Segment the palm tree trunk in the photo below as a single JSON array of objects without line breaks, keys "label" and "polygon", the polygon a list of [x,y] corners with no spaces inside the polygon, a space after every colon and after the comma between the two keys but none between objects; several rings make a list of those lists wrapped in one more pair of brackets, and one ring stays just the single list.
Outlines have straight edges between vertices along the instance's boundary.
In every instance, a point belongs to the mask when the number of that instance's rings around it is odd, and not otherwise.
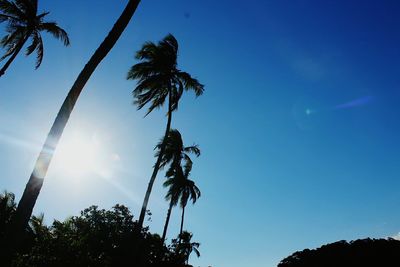
[{"label": "palm tree trunk", "polygon": [[167,214],[166,220],[163,231],[162,238],[162,243],[163,245],[166,237],[166,235],[168,226],[173,206],[173,200],[171,199],[169,207]]},{"label": "palm tree trunk", "polygon": [[146,212],[149,199],[155,179],[159,170],[163,154],[164,154],[166,142],[167,137],[170,130],[172,117],[172,101],[171,89],[169,90],[168,109],[168,117],[167,124],[162,144],[160,150],[160,152],[155,165],[153,169],[153,172],[148,185],[144,200],[142,206],[140,215],[138,223],[138,232],[142,229]]},{"label": "palm tree trunk", "polygon": [[169,222],[169,217],[170,219],[173,205],[172,198],[171,201],[169,204],[169,206],[167,214],[167,218],[165,219],[165,223],[163,233],[161,240],[161,243],[164,244],[165,238],[167,235],[168,226]]},{"label": "palm tree trunk", "polygon": [[86,83],[96,68],[112,48],[115,44],[128,24],[141,0],[130,0],[111,30],[92,56],[79,75],[69,92],[60,109],[44,144],[37,160],[33,171],[30,177],[17,208],[13,224],[13,234],[11,234],[11,241],[16,242],[15,245],[18,245],[22,233],[26,227],[39,194],[46,174],[54,152],[76,102]]},{"label": "palm tree trunk", "polygon": [[14,60],[22,48],[25,43],[28,39],[30,35],[30,33],[27,33],[23,40],[20,42],[15,50],[12,54],[11,56],[0,70],[0,77],[4,75],[5,73],[5,72]]},{"label": "palm tree trunk", "polygon": [[181,241],[181,236],[183,232],[184,218],[185,210],[185,206],[183,206],[182,209],[181,223],[180,228],[180,236],[179,240],[180,238],[179,244]]}]

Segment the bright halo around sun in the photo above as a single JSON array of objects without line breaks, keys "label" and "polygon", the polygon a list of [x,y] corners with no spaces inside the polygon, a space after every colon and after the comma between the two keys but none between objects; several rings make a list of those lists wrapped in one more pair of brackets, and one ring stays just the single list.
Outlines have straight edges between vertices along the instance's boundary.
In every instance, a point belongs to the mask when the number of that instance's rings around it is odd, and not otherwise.
[{"label": "bright halo around sun", "polygon": [[55,163],[57,171],[72,178],[80,178],[86,175],[97,173],[101,173],[105,167],[102,161],[101,154],[101,148],[99,140],[95,135],[88,137],[78,133],[73,133],[61,140],[56,150]]}]

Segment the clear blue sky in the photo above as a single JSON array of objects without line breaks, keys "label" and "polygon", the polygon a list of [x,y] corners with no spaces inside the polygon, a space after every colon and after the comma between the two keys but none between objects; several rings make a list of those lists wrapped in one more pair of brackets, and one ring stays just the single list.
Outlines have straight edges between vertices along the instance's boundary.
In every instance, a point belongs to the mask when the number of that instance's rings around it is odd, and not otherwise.
[{"label": "clear blue sky", "polygon": [[[174,114],[173,127],[180,129],[186,144],[199,143],[203,153],[195,162],[193,175],[203,195],[196,205],[187,209],[186,226],[201,244],[202,257],[190,259],[194,266],[275,266],[283,258],[296,251],[343,239],[395,236],[400,230],[400,139],[400,49],[400,4],[396,1],[302,1],[298,0],[270,1],[210,1],[177,0],[159,1],[143,0],[130,24],[117,44],[92,77],[79,100],[64,134],[61,145],[77,136],[86,140],[95,140],[97,145],[96,156],[104,169],[75,176],[61,167],[60,157],[55,159],[50,169],[34,212],[44,212],[48,224],[55,218],[61,220],[92,204],[107,208],[116,203],[126,204],[137,216],[154,161],[153,148],[163,133],[166,121],[163,111],[157,111],[143,119],[144,111],[136,111],[130,94],[136,83],[125,80],[126,72],[136,62],[132,56],[146,40],[157,41],[172,32],[180,43],[179,66],[195,76],[206,85],[205,94],[196,100],[190,93],[183,98],[178,112]],[[50,16],[70,33],[71,47],[66,48],[45,34],[45,55],[41,68],[34,72],[34,57],[26,58],[20,54],[0,82],[0,144],[1,188],[14,192],[19,198],[32,169],[35,158],[62,102],[78,73],[119,15],[126,1],[101,0],[67,1],[41,0],[40,9],[51,11]],[[152,212],[151,231],[161,232],[167,209],[160,174],[149,205]],[[179,211],[174,209],[169,237],[178,233]]]}]

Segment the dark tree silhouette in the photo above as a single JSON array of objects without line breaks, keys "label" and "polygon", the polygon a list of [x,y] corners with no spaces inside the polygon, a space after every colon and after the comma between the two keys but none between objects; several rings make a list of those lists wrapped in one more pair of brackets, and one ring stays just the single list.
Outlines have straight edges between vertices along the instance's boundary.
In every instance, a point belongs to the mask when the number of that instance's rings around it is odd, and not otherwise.
[{"label": "dark tree silhouette", "polygon": [[179,101],[184,91],[193,90],[196,96],[200,96],[204,90],[203,85],[199,83],[197,79],[192,78],[189,74],[178,69],[177,65],[178,43],[174,36],[170,34],[157,44],[150,42],[145,43],[140,50],[136,53],[136,57],[140,62],[131,67],[130,71],[128,72],[127,79],[132,80],[137,80],[138,84],[133,91],[134,101],[140,111],[144,106],[149,105],[146,115],[150,113],[155,109],[160,108],[168,98],[168,102],[167,123],[163,140],[160,146],[158,155],[146,192],[140,214],[138,223],[141,228],[143,225],[148,203],[154,182],[161,165],[165,147],[166,138],[171,128],[172,112],[177,110]]},{"label": "dark tree silhouette", "polygon": [[180,228],[180,234],[183,234],[183,229],[185,213],[185,209],[187,204],[189,200],[192,200],[193,205],[201,195],[200,191],[193,180],[189,179],[190,174],[192,167],[192,161],[187,161],[183,169],[181,165],[171,165],[171,166],[166,173],[166,175],[168,178],[164,185],[165,187],[169,187],[168,194],[174,194],[174,198],[175,197],[179,198],[180,205],[182,209],[181,221]]},{"label": "dark tree silhouette", "polygon": [[278,267],[312,267],[316,266],[333,267],[341,266],[342,267],[360,267],[369,266],[390,267],[398,266],[399,262],[400,248],[400,241],[391,238],[385,239],[370,239],[369,238],[349,242],[341,241],[325,245],[317,249],[312,250],[308,249],[296,252],[290,256],[282,260],[278,265]]},{"label": "dark tree silhouette", "polygon": [[19,237],[23,230],[27,225],[37,198],[39,194],[46,174],[58,142],[66,125],[77,100],[85,85],[96,68],[112,48],[115,44],[128,24],[134,13],[140,1],[141,0],[129,0],[124,10],[104,40],[97,49],[82,70],[74,83],[62,105],[52,126],[41,151],[37,160],[33,171],[30,177],[17,208],[16,214],[10,239],[14,243],[11,247],[15,246],[19,241]]},{"label": "dark tree silhouette", "polygon": [[[162,238],[162,242],[165,242],[166,235],[171,213],[173,207],[176,206],[185,188],[181,186],[186,184],[180,182],[173,169],[181,168],[182,161],[185,161],[185,169],[191,168],[192,164],[192,161],[188,153],[194,153],[197,157],[200,156],[200,150],[197,145],[185,147],[180,133],[178,130],[172,129],[169,133],[166,142],[165,150],[164,154],[162,158],[162,162],[160,166],[163,167],[170,162],[170,168],[169,172],[170,176],[167,175],[168,179],[164,184],[164,186],[169,188],[166,196],[166,200],[170,202],[163,231]],[[162,143],[162,141],[155,147],[159,150],[157,152],[158,154]],[[184,179],[183,174],[182,174],[180,179]]]},{"label": "dark tree silhouette", "polygon": [[70,42],[66,31],[61,28],[54,22],[48,22],[43,19],[50,13],[48,12],[43,12],[38,14],[38,0],[0,0],[0,22],[5,22],[7,35],[0,40],[0,46],[6,49],[5,54],[0,59],[0,61],[10,57],[0,70],[0,77],[5,74],[5,72],[28,40],[31,39],[31,42],[26,51],[26,55],[29,55],[36,51],[36,69],[40,66],[43,58],[44,49],[41,34],[44,31],[50,33],[56,38],[61,40],[65,46],[68,46]]},{"label": "dark tree silhouette", "polygon": [[10,224],[11,220],[15,213],[16,207],[15,198],[14,194],[6,191],[4,191],[0,196],[0,244],[4,242],[5,242],[4,239],[6,231]]},{"label": "dark tree silhouette", "polygon": [[192,242],[192,240],[193,234],[189,232],[185,231],[179,234],[179,242],[177,239],[173,240],[172,247],[176,252],[177,256],[181,258],[186,264],[188,264],[189,258],[192,252],[195,252],[196,256],[200,258],[200,253],[198,249],[200,245],[200,243],[196,242]]},{"label": "dark tree silhouette", "polygon": [[[37,267],[50,266],[67,267],[71,266],[80,267],[94,266],[98,267],[127,266],[168,267],[183,267],[188,251],[183,245],[178,251],[176,248],[177,240],[174,245],[167,247],[162,244],[159,235],[150,233],[147,228],[141,229],[140,234],[136,234],[137,223],[128,209],[122,205],[116,205],[110,210],[100,209],[96,206],[92,206],[82,211],[80,215],[70,217],[63,221],[55,220],[49,227],[44,224],[44,215],[32,216],[29,223],[24,236],[24,247],[18,249],[14,255],[9,266],[18,267]],[[6,210],[15,210],[15,203],[12,199],[12,193],[0,194],[0,204],[8,203]],[[132,253],[132,247],[140,243],[141,263]],[[7,211],[1,218],[8,221],[13,214]],[[1,266],[8,266],[1,260]],[[2,238],[0,244],[4,244]]]}]

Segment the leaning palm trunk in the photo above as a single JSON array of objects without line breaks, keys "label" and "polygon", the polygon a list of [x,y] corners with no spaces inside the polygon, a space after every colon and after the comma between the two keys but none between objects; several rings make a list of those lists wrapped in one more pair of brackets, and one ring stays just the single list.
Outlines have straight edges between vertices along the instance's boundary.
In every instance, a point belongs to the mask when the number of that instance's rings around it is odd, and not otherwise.
[{"label": "leaning palm trunk", "polygon": [[27,225],[40,191],[55,149],[77,100],[86,83],[96,68],[112,48],[115,44],[128,24],[134,13],[140,1],[141,0],[130,0],[122,13],[107,36],[98,48],[80,73],[64,101],[44,144],[37,160],[35,166],[18,205],[11,235],[11,241],[16,242],[15,245],[18,245],[22,233]]},{"label": "leaning palm trunk", "polygon": [[3,76],[8,68],[14,60],[22,48],[25,43],[28,39],[30,34],[28,32],[26,36],[22,41],[21,41],[15,49],[11,56],[10,57],[4,65],[0,70],[0,77]]},{"label": "leaning palm trunk", "polygon": [[171,91],[173,90],[169,90],[168,103],[168,117],[167,124],[164,137],[161,145],[159,154],[155,165],[153,171],[152,175],[149,182],[148,186],[142,206],[140,215],[138,223],[138,228],[139,232],[142,229],[146,212],[148,203],[152,189],[154,183],[160,167],[163,155],[165,151],[166,141],[171,127],[172,113],[172,98]]},{"label": "leaning palm trunk", "polygon": [[163,231],[162,238],[162,244],[164,244],[166,236],[167,230],[169,224],[170,216],[172,211],[173,205],[173,199],[171,199],[169,207],[167,214],[166,220]]}]

